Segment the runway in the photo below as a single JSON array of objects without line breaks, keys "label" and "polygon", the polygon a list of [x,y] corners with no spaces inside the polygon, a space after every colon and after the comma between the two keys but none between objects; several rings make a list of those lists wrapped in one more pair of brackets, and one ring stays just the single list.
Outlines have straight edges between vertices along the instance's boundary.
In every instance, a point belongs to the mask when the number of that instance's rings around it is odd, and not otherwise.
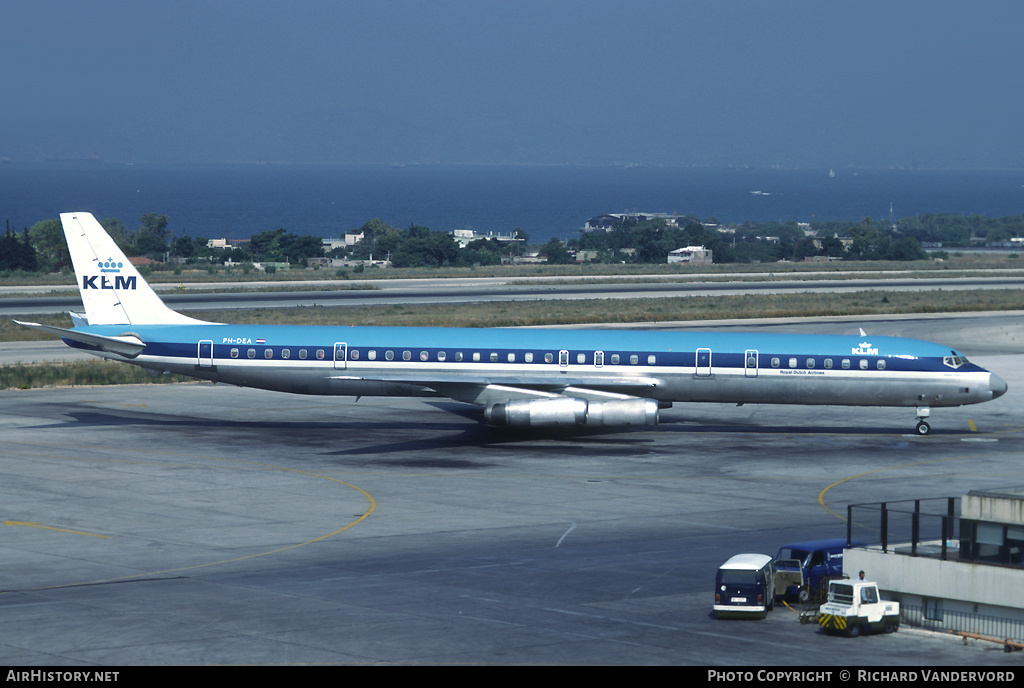
[{"label": "runway", "polygon": [[[913,435],[914,410],[789,406],[679,405],[663,413],[661,426],[644,430],[574,435],[496,434],[479,424],[476,409],[440,400],[310,398],[205,384],[18,391],[0,393],[0,502],[4,506],[0,546],[0,662],[10,665],[167,664],[418,664],[949,665],[1020,663],[1001,649],[903,629],[896,635],[850,639],[826,637],[781,606],[764,621],[717,621],[710,612],[714,570],[732,554],[749,550],[771,554],[785,542],[844,535],[846,503],[958,495],[972,489],[1023,484],[1024,413],[1015,398],[1024,383],[1020,317],[958,320],[954,329],[967,354],[1008,381],[1010,392],[990,404],[933,411],[931,436]],[[860,321],[867,331],[903,329],[912,334],[935,324],[897,321]],[[975,356],[968,344],[1005,331],[1002,342]]]},{"label": "runway", "polygon": [[[318,289],[296,291],[250,290],[243,282],[232,292],[161,291],[161,299],[175,310],[199,311],[238,308],[269,308],[325,306],[377,306],[398,304],[475,303],[484,302],[646,298],[717,295],[852,292],[882,290],[901,291],[1016,289],[1024,288],[1024,277],[1013,274],[1000,274],[995,276],[881,277],[841,279],[769,279],[765,281],[715,280],[649,280],[595,283],[570,277],[540,280],[520,279],[409,279],[356,282],[321,282]],[[81,298],[71,292],[58,296],[28,296],[18,293],[0,297],[0,316],[81,311]],[[210,284],[191,287],[225,289],[234,285]]]}]

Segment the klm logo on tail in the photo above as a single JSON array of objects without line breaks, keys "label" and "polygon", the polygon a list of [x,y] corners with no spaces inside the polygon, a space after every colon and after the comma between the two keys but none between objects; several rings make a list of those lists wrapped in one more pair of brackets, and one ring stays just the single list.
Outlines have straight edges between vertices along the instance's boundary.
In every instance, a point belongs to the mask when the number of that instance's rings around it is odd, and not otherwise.
[{"label": "klm logo on tail", "polygon": [[[125,277],[119,274],[123,264],[112,258],[99,263],[100,272],[105,274],[89,276],[82,275],[82,289],[100,289],[119,290],[124,289],[135,290],[137,278],[133,276]],[[113,283],[108,278],[108,274],[113,275]],[[96,279],[100,279],[97,286]]]}]

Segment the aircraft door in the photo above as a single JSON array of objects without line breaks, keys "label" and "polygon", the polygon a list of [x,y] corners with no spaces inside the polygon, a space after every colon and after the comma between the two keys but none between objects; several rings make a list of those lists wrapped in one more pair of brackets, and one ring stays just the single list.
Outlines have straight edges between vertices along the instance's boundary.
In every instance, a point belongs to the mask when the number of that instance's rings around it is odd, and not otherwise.
[{"label": "aircraft door", "polygon": [[347,365],[347,343],[341,342],[334,344],[334,369],[346,369]]},{"label": "aircraft door", "polygon": [[197,351],[197,366],[203,368],[213,368],[213,344],[212,340],[202,340],[198,342]]},{"label": "aircraft door", "polygon": [[758,371],[758,350],[747,350],[744,355],[744,361],[745,377],[751,378],[752,377],[757,377]]},{"label": "aircraft door", "polygon": [[696,350],[696,369],[695,373],[697,377],[711,377],[711,357],[712,353],[710,349],[706,348],[701,348]]}]

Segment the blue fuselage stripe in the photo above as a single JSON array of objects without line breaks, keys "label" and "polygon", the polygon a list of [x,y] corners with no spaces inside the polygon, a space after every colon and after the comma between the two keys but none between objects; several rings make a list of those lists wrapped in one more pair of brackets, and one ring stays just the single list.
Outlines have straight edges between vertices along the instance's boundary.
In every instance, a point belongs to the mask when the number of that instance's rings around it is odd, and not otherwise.
[{"label": "blue fuselage stripe", "polygon": [[[934,372],[952,370],[943,360],[960,354],[942,345],[905,338],[700,332],[597,331],[536,329],[397,328],[201,325],[170,325],[166,326],[109,326],[80,328],[93,333],[117,337],[130,332],[146,342],[145,356],[188,360],[199,357],[199,342],[212,342],[212,361],[253,360],[282,360],[287,350],[291,364],[302,361],[318,365],[335,362],[335,344],[344,343],[347,361],[387,366],[409,363],[433,363],[448,366],[498,365],[508,367],[544,364],[559,368],[561,351],[568,351],[561,364],[595,366],[600,351],[602,367],[642,369],[646,366],[693,368],[706,365],[719,370],[735,369],[864,370],[877,371],[881,360],[885,370],[897,372]],[[958,372],[984,371],[971,363],[963,363]],[[748,366],[748,351],[756,358],[756,365]],[[306,358],[300,358],[300,349],[306,351]]]}]

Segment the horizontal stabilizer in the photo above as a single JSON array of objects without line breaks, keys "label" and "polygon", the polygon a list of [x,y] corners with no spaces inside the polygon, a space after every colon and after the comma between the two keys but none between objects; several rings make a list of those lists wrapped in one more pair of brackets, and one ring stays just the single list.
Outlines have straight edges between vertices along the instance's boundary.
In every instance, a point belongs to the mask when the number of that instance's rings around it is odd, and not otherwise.
[{"label": "horizontal stabilizer", "polygon": [[127,335],[111,337],[35,323],[14,320],[14,322],[22,326],[37,329],[88,345],[97,347],[105,351],[129,358],[135,358],[146,348],[146,344],[134,335]]}]

